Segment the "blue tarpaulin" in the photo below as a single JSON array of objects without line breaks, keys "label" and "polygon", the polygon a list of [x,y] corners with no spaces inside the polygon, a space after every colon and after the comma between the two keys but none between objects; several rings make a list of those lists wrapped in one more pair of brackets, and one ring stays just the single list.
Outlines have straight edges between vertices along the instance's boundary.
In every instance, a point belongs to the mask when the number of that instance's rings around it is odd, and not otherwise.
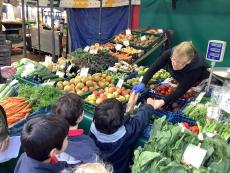
[{"label": "blue tarpaulin", "polygon": [[[71,39],[71,50],[73,51],[77,49],[78,48],[84,48],[85,46],[94,44],[99,42],[99,13],[100,9],[98,8],[94,9],[87,8],[89,9],[67,9],[68,20],[69,24],[69,28]],[[102,33],[101,42],[104,43],[111,39],[113,36],[128,28],[128,6],[122,6],[124,7],[104,8],[102,10]]]}]

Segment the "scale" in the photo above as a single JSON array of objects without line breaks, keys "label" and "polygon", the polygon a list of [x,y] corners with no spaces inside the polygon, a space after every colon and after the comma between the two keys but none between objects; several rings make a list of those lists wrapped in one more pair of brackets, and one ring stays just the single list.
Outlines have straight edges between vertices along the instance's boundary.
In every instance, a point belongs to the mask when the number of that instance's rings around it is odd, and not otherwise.
[{"label": "scale", "polygon": [[209,91],[212,78],[213,72],[216,62],[222,62],[223,60],[226,46],[226,42],[225,41],[215,40],[209,40],[207,49],[206,58],[207,60],[211,61],[211,68],[210,75],[208,80],[208,84],[206,90],[207,91]]}]

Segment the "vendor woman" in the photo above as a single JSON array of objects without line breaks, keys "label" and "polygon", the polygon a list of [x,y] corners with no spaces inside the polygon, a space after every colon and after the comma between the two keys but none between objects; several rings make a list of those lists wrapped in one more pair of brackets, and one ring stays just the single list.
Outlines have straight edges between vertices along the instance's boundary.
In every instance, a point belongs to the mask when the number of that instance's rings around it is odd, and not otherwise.
[{"label": "vendor woman", "polygon": [[178,86],[174,92],[163,99],[155,100],[152,99],[152,104],[156,110],[165,105],[167,105],[171,103],[185,94],[197,81],[201,81],[209,77],[209,73],[207,70],[207,66],[203,57],[199,56],[191,41],[186,41],[181,43],[172,49],[167,50],[159,57],[157,59],[153,65],[149,69],[144,76],[141,84],[134,86],[133,89],[134,92],[138,92],[142,91],[154,74],[162,68],[166,68],[170,73],[172,77],[178,81]]}]

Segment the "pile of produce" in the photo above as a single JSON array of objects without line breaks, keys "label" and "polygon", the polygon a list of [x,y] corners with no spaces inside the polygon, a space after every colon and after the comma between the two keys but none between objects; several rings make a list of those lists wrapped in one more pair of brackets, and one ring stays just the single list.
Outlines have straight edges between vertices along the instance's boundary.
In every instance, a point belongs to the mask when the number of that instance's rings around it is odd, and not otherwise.
[{"label": "pile of produce", "polygon": [[[158,80],[162,80],[162,81],[170,77],[170,73],[163,69],[162,69],[158,71],[153,75],[152,79],[156,81]],[[142,70],[138,71],[138,73],[140,76],[144,76],[146,72],[147,72],[149,68],[145,68]]]},{"label": "pile of produce", "polygon": [[127,102],[129,98],[131,90],[129,89],[115,87],[115,86],[111,84],[112,85],[110,85],[104,89],[101,89],[97,91],[95,91],[85,99],[85,101],[90,103],[98,105],[99,104],[105,100],[109,98],[115,98],[120,101],[123,102]]},{"label": "pile of produce", "polygon": [[[155,93],[159,94],[164,96],[172,94],[175,90],[176,88],[173,87],[169,85],[161,85],[159,86],[158,86],[154,89]],[[193,90],[192,89],[190,90],[184,95],[179,99],[188,100],[196,96],[197,93]]]},{"label": "pile of produce", "polygon": [[89,73],[92,74],[106,70],[110,67],[114,66],[114,65],[118,60],[109,54],[110,53],[106,51],[98,52],[98,54],[92,55],[88,53],[83,51],[82,49],[79,49],[75,51],[76,60],[74,62],[78,69],[85,68],[89,68]]},{"label": "pile of produce", "polygon": [[130,42],[130,45],[137,47],[139,47],[144,48],[152,45],[159,37],[157,37],[153,35],[145,35],[145,39],[143,41],[139,35],[134,35]]},{"label": "pile of produce", "polygon": [[31,110],[30,104],[25,98],[13,97],[9,97],[4,100],[0,101],[0,104],[4,109],[6,113],[7,118],[7,122],[9,126],[10,126],[14,124],[22,119],[26,118],[31,112],[32,108]]},{"label": "pile of produce", "polygon": [[112,82],[113,84],[117,83],[118,80],[122,78],[123,78],[123,79],[127,77],[127,74],[126,73],[118,72],[115,73],[111,71],[106,70],[108,71],[104,71],[103,74],[107,74],[105,75],[113,77],[112,78]]},{"label": "pile of produce", "polygon": [[16,80],[14,80],[9,83],[0,84],[0,100],[2,100],[6,98],[11,96],[15,96],[17,92],[18,85],[18,81]]},{"label": "pile of produce", "polygon": [[150,28],[152,29],[148,29],[146,32],[146,33],[153,34],[160,34],[159,30],[157,29]]},{"label": "pile of produce", "polygon": [[194,168],[181,163],[183,154],[188,145],[192,144],[196,146],[200,143],[197,136],[186,129],[185,128],[183,133],[180,126],[174,126],[166,122],[164,117],[160,119],[154,121],[154,129],[149,140],[145,145],[144,148],[138,148],[134,153],[134,164],[132,167],[132,173],[138,173],[142,172],[149,173],[188,173],[208,173],[213,172],[230,173],[230,162],[229,164],[230,156],[230,148],[224,139],[219,136],[214,136],[213,138],[207,137],[203,140],[201,144],[201,148],[205,149],[207,152],[203,162],[202,166],[198,168]]},{"label": "pile of produce", "polygon": [[133,35],[126,35],[125,33],[122,33],[118,34],[116,37],[115,35],[114,42],[117,43],[122,43],[124,41],[128,41],[132,39],[133,37]]},{"label": "pile of produce", "polygon": [[48,80],[60,80],[58,76],[52,73],[48,68],[41,64],[31,60],[24,58],[12,64],[14,66],[17,68],[17,72],[15,76],[27,79],[33,80],[39,83],[43,83]]},{"label": "pile of produce", "polygon": [[116,53],[111,53],[112,56],[120,60],[122,60],[130,62],[132,59],[132,55],[130,55],[126,53],[114,52]]},{"label": "pile of produce", "polygon": [[122,48],[120,51],[124,53],[131,54],[129,55],[137,54],[141,55],[143,52],[143,50],[132,48],[134,47],[125,47],[127,48]]},{"label": "pile of produce", "polygon": [[84,94],[84,93],[89,91],[93,91],[98,88],[108,85],[112,82],[112,77],[108,76],[105,74],[100,73],[96,73],[96,74],[85,76],[87,77],[83,77],[77,76],[69,81],[59,81],[56,86],[57,87],[62,90],[80,95]]},{"label": "pile of produce", "polygon": [[116,71],[126,72],[124,73],[129,73],[142,70],[144,67],[142,66],[139,67],[135,64],[132,65],[127,63],[128,62],[122,61],[118,61],[120,62],[114,63],[116,64],[112,67],[118,70]]},{"label": "pile of produce", "polygon": [[64,78],[71,77],[75,77],[77,73],[78,70],[74,63],[74,61],[73,57],[70,57],[66,58],[62,57],[60,58],[59,58],[57,63],[49,62],[50,61],[44,62],[40,62],[40,63],[48,68],[51,72],[55,73],[59,71],[64,73]]},{"label": "pile of produce", "polygon": [[37,111],[43,108],[49,107],[54,105],[62,93],[60,92],[62,91],[49,85],[43,86],[35,86],[23,85],[19,85],[18,94],[19,97],[22,97],[27,99],[27,100],[30,104],[33,111]]}]

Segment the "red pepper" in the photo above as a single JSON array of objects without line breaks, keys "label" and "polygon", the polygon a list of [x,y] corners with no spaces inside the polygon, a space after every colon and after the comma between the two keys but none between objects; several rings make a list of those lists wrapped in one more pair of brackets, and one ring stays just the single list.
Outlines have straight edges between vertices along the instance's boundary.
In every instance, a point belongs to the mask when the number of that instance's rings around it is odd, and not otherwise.
[{"label": "red pepper", "polygon": [[199,134],[199,130],[198,126],[194,126],[190,127],[190,129],[193,133],[198,134]]},{"label": "red pepper", "polygon": [[190,129],[190,127],[188,123],[186,122],[182,122],[182,124],[185,128]]}]

